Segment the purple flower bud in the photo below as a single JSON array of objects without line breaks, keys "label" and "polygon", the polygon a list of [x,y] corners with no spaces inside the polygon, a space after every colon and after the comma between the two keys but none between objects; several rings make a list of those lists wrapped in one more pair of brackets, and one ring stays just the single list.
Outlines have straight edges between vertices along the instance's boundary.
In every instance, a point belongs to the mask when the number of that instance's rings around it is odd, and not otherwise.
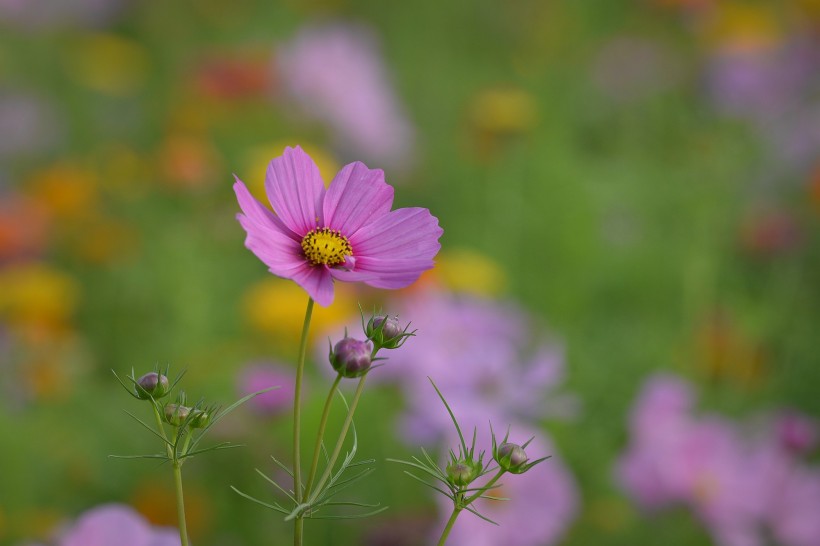
[{"label": "purple flower bud", "polygon": [[150,398],[159,399],[168,394],[169,390],[169,382],[167,376],[154,372],[150,372],[139,378],[136,382],[135,388],[137,396],[141,399],[146,400]]},{"label": "purple flower bud", "polygon": [[513,473],[520,473],[515,471],[521,470],[522,466],[527,462],[528,458],[523,448],[517,444],[507,443],[503,443],[498,447],[496,460],[501,467],[506,470]]},{"label": "purple flower bud", "polygon": [[191,409],[185,406],[178,404],[167,404],[164,409],[164,413],[165,421],[174,426],[180,426],[189,416]]},{"label": "purple flower bud", "polygon": [[366,342],[347,337],[338,342],[331,352],[329,356],[332,367],[344,377],[352,378],[362,376],[370,367],[372,362],[371,357],[372,346]]},{"label": "purple flower bud", "polygon": [[369,340],[373,341],[377,348],[394,349],[402,345],[406,338],[412,335],[405,332],[400,325],[397,318],[384,315],[379,315],[371,318],[365,328],[365,332]]},{"label": "purple flower bud", "polygon": [[460,460],[456,461],[452,461],[446,468],[448,480],[452,485],[459,486],[464,486],[468,485],[477,478],[481,470],[479,465],[467,460]]}]

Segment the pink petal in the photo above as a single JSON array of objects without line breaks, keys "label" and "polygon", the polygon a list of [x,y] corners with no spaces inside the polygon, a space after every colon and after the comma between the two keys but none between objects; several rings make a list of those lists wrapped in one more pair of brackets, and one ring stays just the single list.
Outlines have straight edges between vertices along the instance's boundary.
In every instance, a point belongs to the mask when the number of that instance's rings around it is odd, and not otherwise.
[{"label": "pink petal", "polygon": [[349,237],[364,225],[390,212],[393,199],[393,188],[385,183],[383,170],[372,170],[360,162],[354,162],[342,168],[331,183],[325,198],[323,208],[325,224]]},{"label": "pink petal", "polygon": [[323,225],[322,202],[324,198],[325,190],[318,168],[313,161],[299,146],[295,148],[286,147],[283,155],[272,160],[267,170],[265,186],[270,201],[276,214],[288,228],[301,237],[318,225]]},{"label": "pink petal", "polygon": [[282,232],[298,242],[301,242],[301,237],[294,233],[275,215],[266,207],[251,195],[247,188],[239,178],[234,175],[236,181],[233,187],[240,207],[247,216],[256,223],[262,225],[273,225]]},{"label": "pink petal", "polygon": [[281,277],[290,278],[294,271],[303,266],[307,265],[303,256],[300,244],[289,236],[272,226],[261,225],[243,214],[238,214],[237,218],[247,233],[244,245],[253,252],[270,270],[274,274]]},{"label": "pink petal", "polygon": [[438,219],[430,214],[429,210],[422,208],[401,208],[381,217],[363,227],[349,238],[357,260],[367,257],[387,260],[408,259],[432,260],[439,250],[441,245],[438,241],[443,232],[438,223]]},{"label": "pink petal", "polygon": [[433,259],[415,258],[384,259],[365,257],[360,257],[357,262],[357,267],[356,271],[331,270],[331,274],[340,280],[348,282],[362,282],[377,288],[396,289],[408,286],[417,280],[421,273],[432,268],[434,264]]},{"label": "pink petal", "polygon": [[324,266],[311,266],[304,262],[303,266],[294,271],[290,278],[307,291],[309,296],[317,303],[322,306],[327,307],[332,303],[334,298],[333,283],[333,279],[328,268]]}]

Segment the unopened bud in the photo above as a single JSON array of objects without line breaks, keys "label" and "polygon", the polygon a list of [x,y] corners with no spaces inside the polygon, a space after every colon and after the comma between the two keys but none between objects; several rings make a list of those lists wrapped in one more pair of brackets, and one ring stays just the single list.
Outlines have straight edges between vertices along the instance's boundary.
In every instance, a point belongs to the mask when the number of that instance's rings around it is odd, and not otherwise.
[{"label": "unopened bud", "polygon": [[372,362],[371,357],[371,347],[369,343],[351,338],[344,338],[336,344],[329,356],[332,367],[340,374],[344,377],[352,378],[362,376],[370,367]]},{"label": "unopened bud", "polygon": [[523,448],[517,444],[509,443],[503,443],[498,447],[497,456],[497,462],[503,469],[513,473],[518,473],[517,471],[522,470],[523,465],[527,462],[528,458]]},{"label": "unopened bud", "polygon": [[205,411],[197,409],[193,409],[191,412],[191,417],[189,423],[192,428],[203,428],[209,424],[211,418],[210,414]]},{"label": "unopened bud", "polygon": [[189,416],[191,409],[183,405],[177,404],[167,404],[164,409],[164,413],[165,421],[174,426],[180,426]]},{"label": "unopened bud", "polygon": [[169,390],[169,382],[167,376],[154,372],[150,372],[139,378],[136,382],[135,388],[137,396],[141,399],[146,400],[150,398],[159,399],[168,394]]},{"label": "unopened bud", "polygon": [[473,482],[478,476],[480,472],[480,467],[474,463],[464,460],[452,461],[446,468],[447,476],[450,483],[456,486],[466,486]]},{"label": "unopened bud", "polygon": [[383,315],[379,315],[371,318],[365,328],[365,332],[368,338],[373,341],[377,348],[394,349],[400,346],[408,336],[413,335],[406,333],[401,327],[397,319],[393,317]]}]

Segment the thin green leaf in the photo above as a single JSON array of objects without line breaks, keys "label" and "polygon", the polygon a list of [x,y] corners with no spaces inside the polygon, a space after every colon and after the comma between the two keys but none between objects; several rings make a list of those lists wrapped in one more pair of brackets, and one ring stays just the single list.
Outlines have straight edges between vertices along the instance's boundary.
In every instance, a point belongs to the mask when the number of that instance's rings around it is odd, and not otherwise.
[{"label": "thin green leaf", "polygon": [[344,515],[337,515],[315,516],[307,516],[311,519],[325,519],[329,520],[348,519],[359,519],[369,517],[383,512],[390,507],[386,506],[376,510],[362,514]]},{"label": "thin green leaf", "polygon": [[166,454],[153,454],[151,455],[108,455],[109,458],[124,459],[160,459],[169,460]]},{"label": "thin green leaf", "polygon": [[444,490],[434,485],[427,482],[421,478],[418,477],[408,471],[403,471],[404,473],[428,487],[429,487],[441,493],[449,498],[454,501],[455,501],[454,495],[452,493],[444,491]]},{"label": "thin green leaf", "polygon": [[470,506],[466,506],[465,509],[477,516],[483,520],[497,526],[499,525],[498,523],[483,515]]},{"label": "thin green leaf", "polygon": [[293,472],[286,466],[274,457],[272,455],[271,458],[277,466],[278,466],[289,475],[293,478]]},{"label": "thin green leaf", "polygon": [[172,447],[175,446],[153,428],[137,417],[128,411],[126,410],[122,410],[127,414],[135,420],[145,428],[160,439],[166,444]]},{"label": "thin green leaf", "polygon": [[274,480],[270,478],[259,469],[254,470],[267,481],[288,497],[291,501],[295,503],[297,502],[294,496],[287,490],[283,488]]},{"label": "thin green leaf", "polygon": [[272,505],[259,500],[238,490],[238,489],[233,486],[230,486],[231,489],[241,496],[258,504],[265,507],[284,514],[290,513],[285,509],[276,503]]},{"label": "thin green leaf", "polygon": [[428,375],[428,380],[430,381],[446,408],[457,431],[463,449],[463,453],[467,455],[467,450],[466,443],[463,436],[461,429],[448,403],[431,378]]}]

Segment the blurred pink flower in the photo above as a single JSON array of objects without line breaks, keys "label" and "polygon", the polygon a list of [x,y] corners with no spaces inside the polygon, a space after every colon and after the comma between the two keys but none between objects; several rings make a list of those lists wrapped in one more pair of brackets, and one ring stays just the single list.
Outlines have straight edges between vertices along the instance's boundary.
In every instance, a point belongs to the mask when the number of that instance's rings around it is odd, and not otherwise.
[{"label": "blurred pink flower", "polygon": [[[6,91],[0,90],[0,134],[7,135],[14,135],[14,138],[0,138],[0,159],[10,158],[15,156],[32,154],[45,151],[56,143],[61,132],[54,109],[49,103],[33,94],[16,91]],[[2,20],[2,8],[3,0],[0,0],[0,20]]]},{"label": "blurred pink flower", "polygon": [[414,292],[389,311],[411,322],[411,329],[418,329],[419,335],[410,339],[400,348],[387,354],[387,364],[375,372],[377,377],[396,380],[405,393],[409,406],[404,418],[404,433],[413,441],[430,442],[451,431],[452,423],[427,378],[431,377],[447,399],[466,430],[485,427],[490,418],[495,423],[541,418],[547,415],[570,417],[577,413],[578,405],[575,397],[557,392],[564,375],[563,348],[534,324],[534,319],[512,304],[465,295],[461,296],[439,291]]},{"label": "blurred pink flower", "polygon": [[248,401],[248,406],[257,413],[263,415],[274,415],[291,408],[293,401],[293,388],[295,381],[293,372],[287,368],[264,362],[251,363],[240,371],[238,378],[238,388],[241,397],[270,387],[278,386],[279,388],[259,395]]},{"label": "blurred pink flower", "polygon": [[[695,512],[721,546],[765,546],[763,529],[767,529],[784,546],[817,546],[820,542],[820,526],[814,516],[820,508],[820,472],[804,467],[795,457],[796,452],[783,441],[784,420],[780,418],[764,428],[764,434],[754,441],[743,435],[737,424],[713,415],[700,416],[694,413],[694,396],[689,384],[672,376],[655,376],[648,380],[633,409],[630,425],[631,443],[617,465],[618,479],[627,492],[644,508],[656,510],[675,504],[687,506]],[[793,432],[802,443],[809,438],[802,423]]]},{"label": "blurred pink flower", "polygon": [[276,67],[279,71],[278,77],[292,98],[301,105],[305,114],[329,124],[339,145],[344,151],[393,168],[401,168],[409,163],[413,149],[413,128],[402,111],[391,85],[374,37],[368,28],[353,25],[327,24],[303,28],[290,42],[279,47],[276,53]]},{"label": "blurred pink flower", "polygon": [[[492,491],[492,495],[511,499],[506,501],[477,500],[473,507],[499,525],[493,525],[466,511],[459,516],[446,543],[452,546],[546,546],[558,542],[578,514],[579,496],[575,481],[547,438],[537,430],[513,424],[510,439],[522,443],[534,435],[534,441],[526,448],[527,455],[534,459],[549,455],[553,456],[522,475],[504,475],[500,481],[503,486]],[[440,524],[436,528],[438,533],[442,529],[452,509],[452,502],[440,495]],[[477,444],[479,450],[484,449],[489,454],[492,449],[486,424],[479,432]]]},{"label": "blurred pink flower", "polygon": [[118,504],[104,504],[96,507],[82,514],[70,529],[68,529],[58,541],[58,546],[179,546],[180,542],[179,533],[175,529],[152,527],[142,516],[129,506]]},{"label": "blurred pink flower", "polygon": [[286,148],[283,155],[272,160],[268,168],[265,187],[276,215],[254,198],[238,177],[234,187],[242,212],[236,216],[247,233],[245,244],[275,275],[292,280],[305,289],[316,302],[323,306],[331,305],[334,297],[333,280],[364,283],[377,288],[396,289],[411,285],[424,271],[433,267],[433,259],[441,247],[438,241],[443,232],[436,218],[423,208],[404,208],[391,211],[394,189],[385,183],[383,171],[368,169],[361,161],[344,166],[326,190],[314,161],[299,146]]}]

